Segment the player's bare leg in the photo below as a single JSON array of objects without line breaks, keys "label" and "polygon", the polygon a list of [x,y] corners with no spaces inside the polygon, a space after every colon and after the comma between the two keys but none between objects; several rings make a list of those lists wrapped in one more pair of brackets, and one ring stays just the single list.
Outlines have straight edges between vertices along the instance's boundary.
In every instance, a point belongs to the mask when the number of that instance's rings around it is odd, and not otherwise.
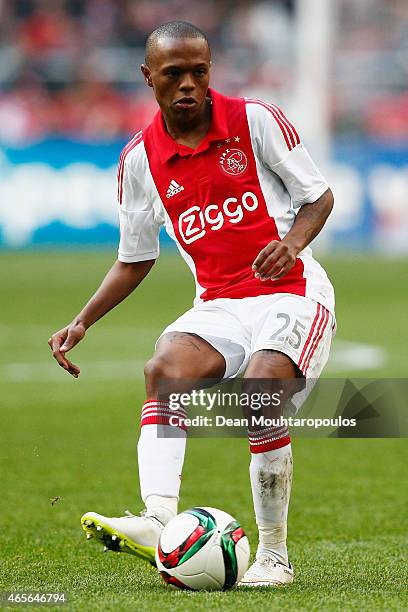
[{"label": "player's bare leg", "polygon": [[[293,579],[293,570],[288,560],[286,543],[288,507],[291,489],[293,462],[289,434],[286,427],[262,429],[250,428],[249,436],[251,455],[250,476],[254,507],[259,533],[259,543],[255,561],[240,582],[240,586],[275,586],[292,583]],[[278,392],[280,387],[284,386],[286,398],[291,396],[290,380],[298,377],[299,371],[290,358],[283,354],[272,350],[262,350],[254,354],[244,375],[253,391],[265,391],[260,380],[258,388],[256,379],[270,379],[269,393]],[[289,382],[284,385],[272,379]]]},{"label": "player's bare leg", "polygon": [[[163,526],[176,515],[186,442],[186,432],[182,422],[183,415],[170,410],[168,401],[161,395],[158,401],[160,381],[174,381],[175,390],[179,381],[203,379],[207,378],[216,379],[222,378],[225,368],[225,361],[221,354],[202,338],[189,333],[173,332],[164,335],[159,341],[154,357],[145,365],[146,399],[142,411],[142,424],[138,447],[138,455],[141,496],[146,507],[141,516],[137,517],[129,513],[124,517],[106,517],[92,512],[84,515],[80,521],[89,539],[93,538],[104,544],[105,549],[131,553],[154,564],[155,549]],[[169,425],[170,417],[180,418],[180,426]],[[182,392],[190,392],[191,388],[182,387]]]}]

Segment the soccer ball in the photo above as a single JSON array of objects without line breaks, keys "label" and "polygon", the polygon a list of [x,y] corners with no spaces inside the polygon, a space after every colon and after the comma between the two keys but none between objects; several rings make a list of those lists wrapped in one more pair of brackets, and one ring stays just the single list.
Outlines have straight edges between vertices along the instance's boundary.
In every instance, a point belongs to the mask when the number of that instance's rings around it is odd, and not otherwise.
[{"label": "soccer ball", "polygon": [[232,516],[221,510],[209,507],[194,507],[179,514],[166,525],[161,533],[156,552],[156,562],[158,570],[166,583],[176,588],[195,590],[225,590],[231,588],[242,578],[248,567],[250,550],[248,540],[241,526]]}]

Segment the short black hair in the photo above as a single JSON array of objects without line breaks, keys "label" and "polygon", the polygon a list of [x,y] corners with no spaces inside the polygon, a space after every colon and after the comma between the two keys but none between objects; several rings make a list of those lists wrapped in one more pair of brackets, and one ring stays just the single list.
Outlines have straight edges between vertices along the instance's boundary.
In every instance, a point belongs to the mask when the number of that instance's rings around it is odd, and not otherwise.
[{"label": "short black hair", "polygon": [[163,38],[172,38],[176,39],[189,38],[199,38],[205,40],[209,48],[209,42],[206,35],[197,27],[188,22],[180,21],[171,21],[161,25],[152,32],[149,35],[146,41],[145,50],[145,61],[148,66],[149,62],[149,58],[153,49],[157,46],[158,41]]}]

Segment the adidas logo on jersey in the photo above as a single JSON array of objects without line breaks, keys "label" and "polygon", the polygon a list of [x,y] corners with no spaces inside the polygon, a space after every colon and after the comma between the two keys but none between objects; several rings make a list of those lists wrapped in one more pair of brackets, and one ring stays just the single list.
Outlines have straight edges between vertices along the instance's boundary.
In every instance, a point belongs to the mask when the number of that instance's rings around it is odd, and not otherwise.
[{"label": "adidas logo on jersey", "polygon": [[166,197],[169,198],[179,193],[184,190],[184,187],[180,185],[174,180],[172,180],[168,188],[167,192]]}]

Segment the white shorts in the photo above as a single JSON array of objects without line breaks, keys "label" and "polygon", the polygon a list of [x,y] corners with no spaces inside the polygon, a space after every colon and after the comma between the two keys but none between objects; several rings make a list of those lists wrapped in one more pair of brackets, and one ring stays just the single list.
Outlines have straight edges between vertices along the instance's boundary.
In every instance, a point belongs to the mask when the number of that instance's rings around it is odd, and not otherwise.
[{"label": "white shorts", "polygon": [[284,293],[237,299],[222,298],[199,303],[182,315],[162,332],[161,337],[168,332],[186,332],[198,335],[206,340],[224,357],[226,364],[224,379],[236,377],[244,373],[252,355],[261,349],[272,349],[288,355],[307,378],[318,378],[328,359],[331,342],[335,329],[335,318],[326,308],[310,298]]}]

